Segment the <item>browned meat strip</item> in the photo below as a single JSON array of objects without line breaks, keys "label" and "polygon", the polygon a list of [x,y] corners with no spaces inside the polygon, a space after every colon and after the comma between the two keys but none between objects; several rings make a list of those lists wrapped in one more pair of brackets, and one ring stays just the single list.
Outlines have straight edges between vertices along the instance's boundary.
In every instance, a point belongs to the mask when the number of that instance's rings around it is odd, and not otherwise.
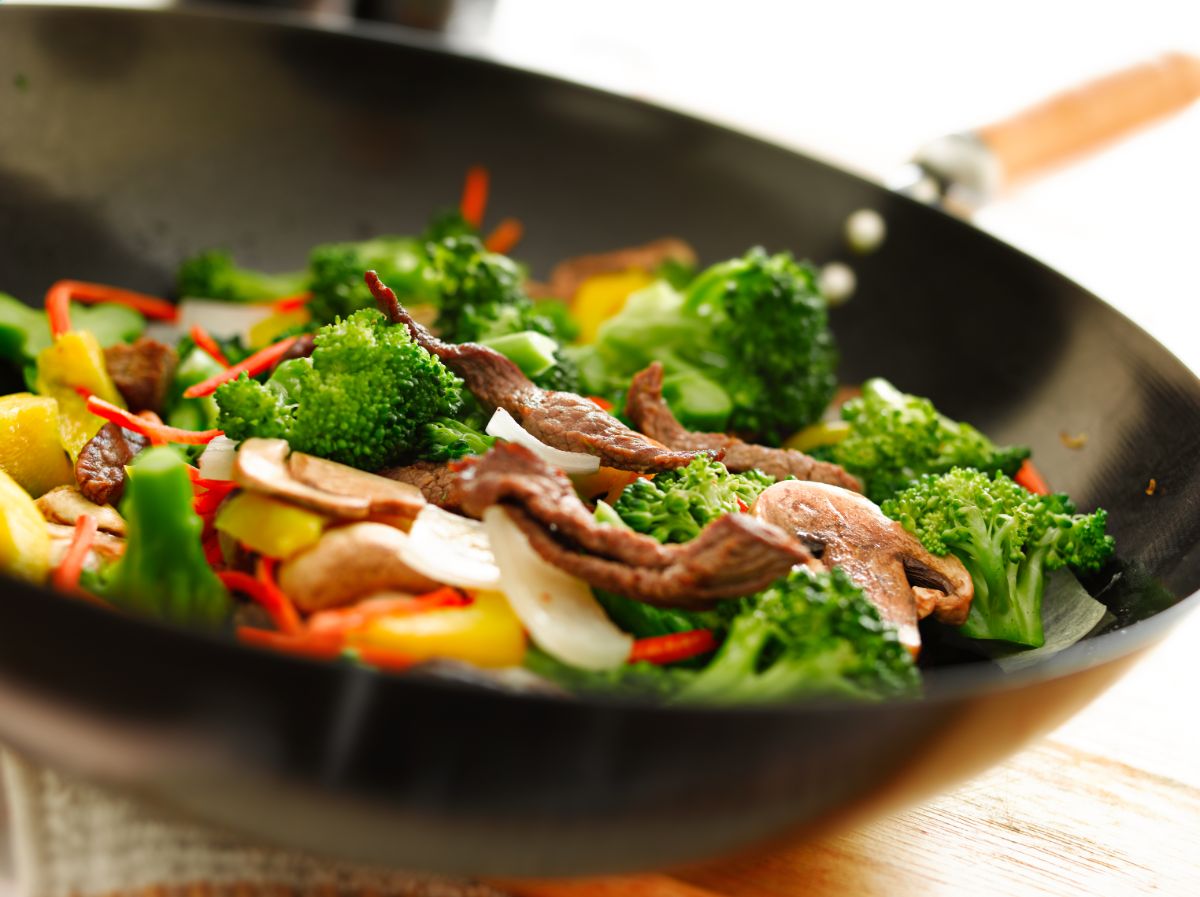
[{"label": "browned meat strip", "polygon": [[461,497],[458,490],[459,475],[448,464],[428,461],[419,461],[409,465],[382,470],[378,474],[399,482],[411,484],[419,489],[427,501],[450,511],[459,511],[461,507]]},{"label": "browned meat strip", "polygon": [[118,504],[123,494],[126,480],[125,466],[150,443],[145,437],[107,422],[84,447],[78,456],[75,467],[76,481],[82,495],[97,505]]},{"label": "browned meat strip", "polygon": [[678,238],[666,237],[642,245],[624,248],[608,252],[574,257],[561,262],[553,269],[549,282],[541,286],[539,291],[547,295],[569,300],[573,298],[584,281],[596,275],[638,269],[653,272],[667,261],[675,261],[688,266],[696,265],[696,254],[690,245]]},{"label": "browned meat strip", "polygon": [[625,528],[597,523],[576,495],[568,479],[521,446],[499,444],[461,474],[460,483],[464,511],[476,515],[495,503],[505,505],[542,558],[593,585],[659,606],[698,607],[717,599],[751,594],[787,573],[794,565],[814,562],[805,546],[779,528],[744,514],[728,515],[710,524],[695,539],[683,544],[662,545],[650,537]]},{"label": "browned meat strip", "polygon": [[840,566],[880,611],[883,618],[897,627],[902,643],[915,654],[921,645],[916,621],[932,612],[939,620],[956,626],[966,620],[975,591],[969,573],[954,556],[935,557],[898,523],[886,517],[877,506],[864,496],[827,484],[787,480],[771,486],[758,497],[752,509],[753,515],[791,533],[815,550],[820,549],[821,562],[827,567]]},{"label": "browned meat strip", "polygon": [[118,344],[105,349],[105,358],[108,371],[131,411],[161,411],[178,360],[176,352],[172,347],[152,339],[143,337],[131,344]]},{"label": "browned meat strip", "polygon": [[861,482],[838,465],[817,460],[799,451],[751,444],[728,434],[690,432],[679,423],[662,397],[663,367],[660,362],[654,362],[632,378],[625,411],[636,427],[649,437],[673,448],[691,450],[709,449],[723,452],[723,462],[728,469],[735,472],[757,469],[780,480],[790,478],[826,483],[861,492]]},{"label": "browned meat strip", "polygon": [[706,449],[687,451],[671,451],[629,428],[586,398],[570,393],[544,390],[532,383],[513,362],[493,350],[474,343],[451,344],[441,341],[414,320],[399,303],[394,294],[373,271],[367,273],[367,283],[380,306],[393,322],[405,324],[420,345],[439,358],[466,382],[467,388],[489,411],[503,407],[529,432],[544,443],[563,450],[586,453],[599,457],[604,465],[624,470],[654,472],[686,466],[697,454],[717,454]]}]

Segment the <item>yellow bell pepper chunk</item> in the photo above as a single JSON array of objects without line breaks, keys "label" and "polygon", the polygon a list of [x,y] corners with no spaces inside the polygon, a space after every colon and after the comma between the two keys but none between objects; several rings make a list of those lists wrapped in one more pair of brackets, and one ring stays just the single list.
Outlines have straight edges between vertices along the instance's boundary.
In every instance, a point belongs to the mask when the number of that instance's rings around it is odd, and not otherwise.
[{"label": "yellow bell pepper chunk", "polygon": [[58,400],[59,428],[62,443],[73,460],[105,422],[86,410],[86,400],[77,390],[83,390],[121,408],[126,406],[108,372],[103,351],[94,335],[87,331],[70,331],[60,336],[38,355],[35,389],[39,394]]},{"label": "yellow bell pepper chunk", "polygon": [[58,406],[55,399],[23,393],[0,397],[0,469],[8,473],[18,484],[35,498],[55,487],[74,482],[73,471],[61,444]]},{"label": "yellow bell pepper chunk", "polygon": [[438,609],[415,614],[380,617],[349,637],[350,645],[371,646],[397,651],[418,661],[440,658],[455,659],[490,668],[516,666],[522,662],[525,651],[525,634],[522,626],[503,595],[497,592],[477,592],[471,605]]},{"label": "yellow bell pepper chunk", "polygon": [[44,582],[49,573],[51,546],[46,522],[30,495],[8,474],[0,469],[0,572],[32,582]]},{"label": "yellow bell pepper chunk", "polygon": [[845,421],[823,421],[811,425],[795,433],[784,442],[784,447],[803,452],[809,452],[818,447],[833,445],[839,443],[849,435],[850,427],[849,423]]},{"label": "yellow bell pepper chunk", "polygon": [[326,519],[319,514],[252,492],[241,492],[222,505],[215,521],[215,527],[254,551],[272,558],[285,559],[314,544],[321,538]]},{"label": "yellow bell pepper chunk", "polygon": [[304,307],[292,310],[273,313],[251,326],[248,332],[250,347],[256,349],[265,347],[275,342],[287,331],[304,324],[311,320],[311,313]]},{"label": "yellow bell pepper chunk", "polygon": [[622,310],[629,295],[653,283],[655,279],[651,273],[641,269],[632,269],[622,272],[599,274],[586,279],[579,287],[570,306],[580,329],[579,342],[584,344],[593,343],[596,339],[601,325],[608,319]]}]

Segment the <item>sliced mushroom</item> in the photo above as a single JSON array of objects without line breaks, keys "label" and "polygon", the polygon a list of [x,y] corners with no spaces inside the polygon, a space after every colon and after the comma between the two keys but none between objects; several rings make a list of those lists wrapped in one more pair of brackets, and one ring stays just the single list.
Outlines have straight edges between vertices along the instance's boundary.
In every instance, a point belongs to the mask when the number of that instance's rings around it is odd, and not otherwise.
[{"label": "sliced mushroom", "polygon": [[361,495],[342,495],[316,488],[294,478],[289,469],[288,460],[289,446],[285,440],[252,438],[240,444],[234,468],[234,479],[239,486],[287,501],[305,508],[337,518],[360,520],[370,515],[370,499]]},{"label": "sliced mushroom", "polygon": [[398,481],[304,453],[294,452],[288,459],[288,470],[292,477],[304,484],[322,491],[342,496],[361,497],[368,501],[370,514],[413,520],[425,505],[426,501],[420,489],[414,485]]},{"label": "sliced mushroom", "polygon": [[328,530],[315,545],[283,563],[278,570],[279,585],[302,611],[311,612],[347,604],[360,597],[384,590],[414,593],[428,592],[439,584],[412,569],[401,558],[408,535],[396,528],[379,523],[362,522]]},{"label": "sliced mushroom", "polygon": [[65,485],[51,490],[37,499],[37,507],[48,522],[61,524],[73,527],[79,516],[90,516],[96,519],[98,529],[103,532],[122,537],[126,535],[125,521],[114,508],[108,505],[98,505],[85,498],[76,487]]},{"label": "sliced mushroom", "polygon": [[[84,562],[84,569],[94,570],[121,557],[126,549],[124,540],[107,532],[102,531],[97,533]],[[51,548],[50,559],[52,569],[61,564],[74,537],[74,526],[49,521],[46,525],[50,540]]]},{"label": "sliced mushroom", "polygon": [[940,621],[955,625],[965,622],[974,593],[973,583],[963,564],[951,555],[939,558],[928,551],[898,523],[885,516],[878,506],[860,494],[828,484],[790,480],[773,484],[758,497],[751,512],[758,518],[777,525],[809,545],[827,568],[839,565],[864,592],[885,619],[896,627],[901,641],[914,655],[921,647],[917,621],[932,612]]}]

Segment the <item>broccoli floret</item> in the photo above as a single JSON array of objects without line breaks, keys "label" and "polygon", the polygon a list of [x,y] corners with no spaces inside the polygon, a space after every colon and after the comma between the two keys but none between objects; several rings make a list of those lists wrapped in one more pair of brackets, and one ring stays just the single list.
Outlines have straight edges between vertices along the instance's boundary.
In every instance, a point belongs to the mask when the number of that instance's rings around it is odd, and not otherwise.
[{"label": "broccoli floret", "polygon": [[694,279],[681,294],[663,279],[629,297],[621,312],[602,325],[596,343],[580,359],[586,388],[596,394],[610,396],[627,385],[630,377],[654,359],[662,362],[665,369],[664,395],[683,425],[696,429],[725,429],[751,434],[773,445],[818,418],[834,393],[837,354],[829,328],[826,304],[817,288],[814,268],[785,254],[771,256],[758,248],[741,257],[713,266]]},{"label": "broccoli floret", "polygon": [[705,456],[698,456],[685,467],[656,475],[653,480],[638,479],[624,489],[613,508],[627,525],[636,531],[648,534],[662,542],[683,542],[694,538],[707,524],[724,515],[746,510],[763,490],[775,482],[774,478],[755,470],[739,474],[730,473],[724,465]]},{"label": "broccoli floret", "polygon": [[478,455],[487,452],[496,442],[495,438],[480,432],[469,424],[461,421],[449,419],[439,419],[424,425],[422,446],[417,452],[419,459],[439,462],[456,460],[468,455]]},{"label": "broccoli floret", "polygon": [[378,470],[418,453],[426,436],[425,424],[455,415],[462,405],[461,381],[413,340],[406,327],[390,325],[376,309],[361,309],[343,321],[324,326],[314,335],[315,348],[310,358],[292,359],[278,366],[265,385],[244,377],[221,386],[216,393],[220,426],[230,438],[239,440],[254,436],[286,438],[293,449],[369,470]]},{"label": "broccoli floret", "polygon": [[480,237],[479,229],[466,220],[459,209],[453,208],[437,213],[432,217],[421,236],[422,242],[437,242],[450,237]]},{"label": "broccoli floret", "polygon": [[545,389],[562,392],[581,393],[582,385],[579,371],[576,363],[559,349],[555,354],[555,364],[544,372],[532,379],[535,384]]},{"label": "broccoli floret", "polygon": [[524,292],[520,268],[510,259],[500,254],[488,252],[477,238],[469,235],[460,235],[427,244],[431,279],[437,291],[439,311],[434,327],[444,339],[455,343],[479,341],[522,331],[530,331],[557,337],[555,322],[549,315],[541,315],[538,306]]},{"label": "broccoli floret", "polygon": [[315,247],[310,254],[311,298],[308,307],[315,321],[325,324],[345,317],[362,308],[374,308],[374,300],[362,277],[367,270],[376,270],[380,277],[395,291],[402,302],[411,305],[435,301],[436,295],[430,280],[431,272],[422,242],[411,237],[381,236],[367,241],[326,244]]},{"label": "broccoli floret", "polygon": [[148,448],[132,464],[121,511],[128,525],[124,555],[88,584],[113,603],[130,611],[186,626],[217,627],[227,619],[232,608],[230,596],[207,562],[201,543],[203,523],[193,509],[193,490],[186,463],[170,447]]},{"label": "broccoli floret", "polygon": [[297,294],[307,289],[307,272],[269,274],[238,267],[228,252],[216,249],[203,252],[185,261],[177,273],[177,292],[180,297],[204,298],[240,302],[260,302]]},{"label": "broccoli floret", "polygon": [[1066,495],[1039,496],[1029,492],[1001,473],[990,476],[975,470],[957,468],[939,476],[926,475],[882,505],[884,513],[898,521],[936,555],[955,554],[969,570],[976,591],[968,620],[959,631],[971,638],[1001,640],[1034,647],[1044,644],[1041,608],[1046,572],[1068,565],[1083,572],[1097,570],[1112,554],[1115,540],[1105,533],[1107,514],[1102,510],[1080,516]]},{"label": "broccoli floret", "polygon": [[558,660],[535,646],[531,646],[526,653],[523,664],[525,668],[571,692],[580,693],[597,693],[664,700],[679,691],[692,674],[690,670],[676,667],[660,666],[644,661],[626,664],[611,670],[599,671],[581,669]]},{"label": "broccoli floret", "polygon": [[829,449],[827,456],[864,481],[866,495],[878,503],[893,495],[921,475],[943,473],[957,467],[970,467],[989,473],[1000,471],[1011,477],[1030,454],[1027,446],[998,447],[971,425],[957,422],[939,413],[928,399],[903,393],[886,380],[875,378],[863,384],[862,395],[846,403],[842,409],[842,416],[849,424],[848,435]]},{"label": "broccoli floret", "polygon": [[685,701],[760,702],[807,696],[826,696],[866,700],[913,694],[919,689],[919,674],[908,651],[899,643],[895,630],[884,622],[876,609],[840,568],[818,574],[799,568],[758,595],[740,601],[741,611],[732,621],[723,644],[710,664],[683,688],[678,697]]}]

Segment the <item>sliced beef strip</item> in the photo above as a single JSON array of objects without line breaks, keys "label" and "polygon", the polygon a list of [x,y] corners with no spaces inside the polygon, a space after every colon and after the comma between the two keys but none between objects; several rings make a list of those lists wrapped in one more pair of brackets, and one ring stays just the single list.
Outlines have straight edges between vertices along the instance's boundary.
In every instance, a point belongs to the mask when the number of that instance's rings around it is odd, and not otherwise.
[{"label": "sliced beef strip", "polygon": [[601,253],[572,257],[561,262],[553,269],[549,281],[542,287],[544,294],[568,300],[573,298],[585,280],[597,275],[639,269],[653,272],[665,262],[672,261],[691,266],[696,265],[697,257],[692,247],[683,240],[672,237],[665,237],[644,244]]},{"label": "sliced beef strip", "polygon": [[367,282],[380,307],[393,323],[403,323],[408,327],[416,342],[441,360],[465,381],[468,389],[489,411],[503,407],[529,432],[544,443],[563,450],[586,453],[599,457],[604,465],[624,470],[656,472],[685,466],[700,453],[718,456],[719,452],[707,449],[680,451],[670,450],[627,427],[587,398],[570,393],[544,390],[531,382],[513,362],[494,350],[474,343],[450,344],[439,340],[412,318],[373,271],[367,273]]},{"label": "sliced beef strip", "polygon": [[860,492],[861,482],[838,465],[818,460],[796,450],[755,445],[728,434],[691,432],[679,423],[662,397],[663,367],[660,362],[655,362],[633,377],[626,401],[626,412],[632,422],[643,434],[670,447],[685,450],[711,450],[723,452],[722,461],[729,470],[736,472],[757,469],[779,480],[790,478],[825,483]]},{"label": "sliced beef strip", "polygon": [[916,621],[931,613],[943,622],[956,626],[966,621],[974,593],[971,576],[955,556],[935,557],[897,522],[887,518],[875,504],[860,494],[826,484],[790,480],[776,483],[760,494],[750,511],[755,517],[778,526],[820,552],[821,562],[827,567],[840,566],[878,609],[882,617],[896,627],[901,641],[914,655],[921,645]]},{"label": "sliced beef strip", "polygon": [[485,508],[498,504],[508,509],[537,552],[550,563],[595,585],[634,599],[661,606],[698,607],[717,599],[740,596],[756,592],[800,564],[815,563],[804,544],[779,528],[744,514],[727,515],[710,524],[694,539],[686,543],[663,545],[650,537],[622,527],[597,523],[577,496],[568,479],[522,446],[499,444],[461,474],[460,483],[464,512],[480,516]]},{"label": "sliced beef strip", "polygon": [[118,344],[105,349],[106,368],[132,412],[148,411],[161,412],[178,360],[177,354],[172,347],[153,339],[143,337],[131,344]]},{"label": "sliced beef strip", "polygon": [[144,436],[122,428],[111,422],[105,424],[80,452],[75,465],[76,480],[79,490],[86,499],[98,505],[117,505],[122,497],[126,481],[126,467],[139,452],[148,446],[149,440]]},{"label": "sliced beef strip", "polygon": [[419,461],[408,465],[386,469],[379,472],[380,476],[417,487],[427,501],[449,511],[459,511],[461,507],[461,497],[458,490],[459,475],[453,470],[449,464],[429,461]]}]

